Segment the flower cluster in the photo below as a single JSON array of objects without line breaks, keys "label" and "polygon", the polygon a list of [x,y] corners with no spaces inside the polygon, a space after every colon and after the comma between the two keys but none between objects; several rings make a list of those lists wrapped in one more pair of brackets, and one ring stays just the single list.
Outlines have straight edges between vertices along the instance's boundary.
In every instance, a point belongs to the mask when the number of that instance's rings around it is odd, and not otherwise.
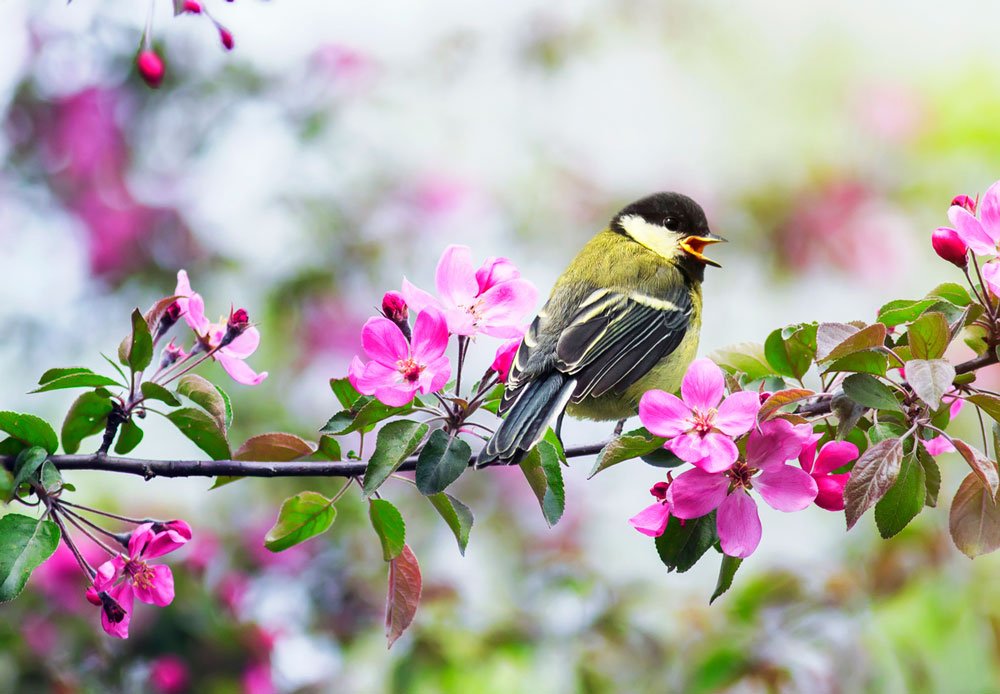
[{"label": "flower cluster", "polygon": [[1000,296],[1000,263],[996,260],[1000,249],[1000,181],[996,181],[984,194],[981,201],[966,195],[955,196],[949,208],[948,215],[951,227],[938,227],[932,234],[932,245],[936,253],[943,259],[964,270],[969,266],[969,250],[980,256],[988,256],[992,259],[981,267],[982,280],[993,296]]},{"label": "flower cluster", "polygon": [[[136,68],[144,81],[150,88],[158,88],[161,84],[166,73],[163,59],[152,47],[152,13],[155,0],[150,0],[150,19],[142,36],[139,51],[136,58]],[[220,43],[225,50],[230,51],[235,47],[233,34],[210,13],[205,3],[194,0],[184,0],[178,4],[175,0],[176,15],[204,16],[213,26],[218,35]]]},{"label": "flower cluster", "polygon": [[[658,501],[629,520],[638,531],[654,537],[663,534],[672,515],[683,521],[698,518],[715,511],[718,536],[724,554],[744,558],[756,551],[762,532],[756,503],[750,492],[755,489],[769,506],[783,512],[801,511],[814,502],[827,510],[844,509],[843,491],[850,473],[830,474],[859,456],[855,445],[843,442],[827,442],[816,456],[818,437],[808,424],[795,425],[779,417],[757,423],[762,397],[754,391],[740,391],[725,397],[725,381],[721,369],[707,358],[694,361],[682,381],[681,398],[658,390],[648,391],[640,401],[639,418],[651,433],[666,439],[665,448],[693,467],[654,486],[650,491]],[[788,465],[788,461],[798,458],[800,466]]]}]

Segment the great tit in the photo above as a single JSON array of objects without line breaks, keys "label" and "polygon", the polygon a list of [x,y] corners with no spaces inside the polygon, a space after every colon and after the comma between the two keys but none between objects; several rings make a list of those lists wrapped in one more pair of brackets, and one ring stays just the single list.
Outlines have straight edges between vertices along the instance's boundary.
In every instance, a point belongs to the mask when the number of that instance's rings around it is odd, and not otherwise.
[{"label": "great tit", "polygon": [[706,265],[722,267],[704,255],[705,246],[726,240],[711,232],[702,208],[692,199],[676,192],[657,193],[632,203],[617,213],[608,225],[584,246],[555,284],[548,301],[531,324],[517,352],[507,380],[498,413],[506,417],[478,456],[477,466],[495,463],[516,463],[543,438],[548,428],[565,412],[576,417],[598,420],[620,420],[636,414],[641,395],[652,388],[674,393],[696,353],[701,323],[702,299],[701,285]]}]

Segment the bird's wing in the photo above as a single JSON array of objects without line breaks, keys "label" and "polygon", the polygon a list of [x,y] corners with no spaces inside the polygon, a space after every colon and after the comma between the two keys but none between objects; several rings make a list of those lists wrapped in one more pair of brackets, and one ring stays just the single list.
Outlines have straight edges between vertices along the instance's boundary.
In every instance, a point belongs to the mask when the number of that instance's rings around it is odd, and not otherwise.
[{"label": "bird's wing", "polygon": [[576,315],[560,335],[556,347],[556,369],[574,376],[577,382],[572,401],[577,402],[587,397],[599,397],[613,390],[624,390],[637,381],[679,345],[687,330],[693,308],[689,288],[680,284],[666,296],[658,298],[636,293],[626,293],[609,290],[596,290],[582,302]]}]

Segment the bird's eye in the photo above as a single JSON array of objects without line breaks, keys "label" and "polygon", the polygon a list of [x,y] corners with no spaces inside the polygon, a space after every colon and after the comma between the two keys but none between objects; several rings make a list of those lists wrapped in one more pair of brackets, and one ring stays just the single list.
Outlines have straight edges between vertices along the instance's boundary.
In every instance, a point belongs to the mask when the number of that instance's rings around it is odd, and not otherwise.
[{"label": "bird's eye", "polygon": [[677,231],[679,228],[679,221],[675,218],[669,217],[664,220],[663,226],[667,229],[671,231]]}]

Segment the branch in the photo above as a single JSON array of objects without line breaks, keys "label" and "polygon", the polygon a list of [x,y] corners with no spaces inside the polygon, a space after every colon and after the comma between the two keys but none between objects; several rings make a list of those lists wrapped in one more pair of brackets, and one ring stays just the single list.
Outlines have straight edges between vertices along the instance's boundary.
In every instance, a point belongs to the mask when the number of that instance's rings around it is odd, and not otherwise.
[{"label": "branch", "polygon": [[[87,455],[52,455],[49,459],[59,470],[94,470],[137,475],[149,479],[156,477],[205,477],[228,476],[259,477],[356,477],[364,475],[368,461],[314,462],[272,462],[225,460],[210,461],[196,460],[152,460],[91,454]],[[565,452],[567,458],[582,457],[599,453],[609,442],[603,442],[567,448]],[[413,471],[416,466],[417,456],[411,456],[399,467],[399,471]],[[0,456],[0,462],[10,471],[13,466],[16,456]],[[469,462],[470,467],[476,462],[474,456]]]}]

